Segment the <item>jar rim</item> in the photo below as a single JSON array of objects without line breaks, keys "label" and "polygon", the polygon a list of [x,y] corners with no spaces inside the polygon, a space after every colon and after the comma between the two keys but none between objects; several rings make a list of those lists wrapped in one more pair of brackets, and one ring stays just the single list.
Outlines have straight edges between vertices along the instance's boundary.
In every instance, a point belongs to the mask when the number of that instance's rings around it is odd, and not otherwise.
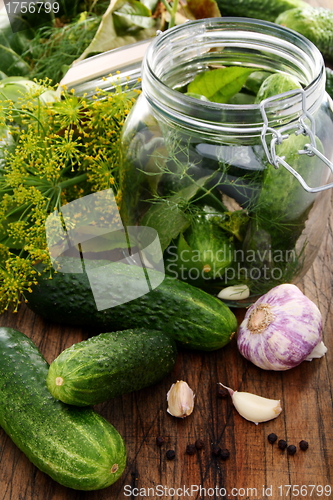
[{"label": "jar rim", "polygon": [[[263,122],[259,104],[224,104],[203,101],[185,95],[167,84],[167,62],[183,63],[179,56],[182,45],[184,55],[184,69],[187,55],[192,65],[197,53],[198,61],[211,42],[236,48],[242,47],[245,51],[251,48],[272,56],[278,54],[286,64],[299,69],[305,80],[304,89],[308,112],[313,113],[319,106],[325,91],[324,64],[323,58],[317,47],[302,35],[294,31],[271,22],[248,18],[234,17],[223,17],[190,21],[172,28],[158,35],[148,48],[143,61],[142,80],[142,90],[151,106],[166,118],[177,123],[181,127],[200,128],[201,134],[205,129],[208,134],[224,132],[228,135],[237,133],[260,134]],[[267,104],[267,115],[270,126],[275,127],[281,124],[281,119],[289,121],[294,117],[299,117],[302,112],[302,95],[296,95],[285,97]],[[191,112],[195,105],[195,117]],[[254,71],[261,69],[254,66]]]}]

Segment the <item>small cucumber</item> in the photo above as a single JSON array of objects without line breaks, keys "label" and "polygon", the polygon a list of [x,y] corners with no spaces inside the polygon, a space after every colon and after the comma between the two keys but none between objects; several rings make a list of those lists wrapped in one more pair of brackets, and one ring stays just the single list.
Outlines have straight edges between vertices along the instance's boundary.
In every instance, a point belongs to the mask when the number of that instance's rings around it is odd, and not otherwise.
[{"label": "small cucumber", "polygon": [[301,0],[231,0],[216,0],[222,16],[227,16],[248,17],[265,20],[273,22],[279,14],[289,9],[300,7],[304,8],[308,6],[308,4]]},{"label": "small cucumber", "polygon": [[51,363],[47,378],[47,386],[53,396],[66,403],[81,406],[98,404],[119,395],[146,387],[159,381],[173,369],[177,356],[177,350],[173,340],[160,332],[141,329],[109,333],[104,333],[73,345],[64,351]]},{"label": "small cucumber", "polygon": [[276,73],[269,76],[265,79],[260,87],[255,100],[255,103],[259,103],[263,100],[267,98],[275,96],[282,93],[297,89],[303,88],[297,78],[291,75],[279,73]]},{"label": "small cucumber", "polygon": [[301,34],[310,40],[321,52],[325,58],[333,60],[333,10],[320,7],[312,7],[309,5],[305,8],[295,8],[286,11],[277,17],[276,23],[291,29]]},{"label": "small cucumber", "polygon": [[250,75],[246,81],[244,87],[251,92],[256,95],[258,92],[260,87],[266,78],[272,74],[273,73],[271,73],[267,71],[254,71],[254,72],[250,74]]},{"label": "small cucumber", "polygon": [[123,473],[126,463],[126,452],[123,439],[114,427],[101,416],[89,408],[79,408],[66,405],[52,397],[46,386],[46,379],[48,372],[48,365],[32,341],[22,333],[10,328],[0,328],[0,425],[18,447],[22,450],[32,463],[62,485],[79,490],[97,490],[108,486],[115,482]]},{"label": "small cucumber", "polygon": [[[112,263],[111,277],[107,272],[100,278],[99,285],[110,304],[115,302],[122,304],[98,312],[88,278],[87,273],[54,273],[51,280],[43,273],[37,278],[38,284],[33,286],[27,305],[35,312],[52,321],[73,325],[80,325],[97,329],[99,333],[134,328],[147,328],[163,332],[187,348],[210,351],[218,349],[228,343],[237,328],[237,319],[229,308],[218,299],[199,289],[179,280],[166,276],[162,283],[155,289],[141,296],[127,303],[129,280],[140,292],[142,269],[134,265],[127,265],[120,262]],[[149,270],[149,274],[153,279],[155,273],[161,275],[157,271]],[[100,265],[102,261],[97,261],[96,266]],[[90,268],[95,264],[91,261]]]}]

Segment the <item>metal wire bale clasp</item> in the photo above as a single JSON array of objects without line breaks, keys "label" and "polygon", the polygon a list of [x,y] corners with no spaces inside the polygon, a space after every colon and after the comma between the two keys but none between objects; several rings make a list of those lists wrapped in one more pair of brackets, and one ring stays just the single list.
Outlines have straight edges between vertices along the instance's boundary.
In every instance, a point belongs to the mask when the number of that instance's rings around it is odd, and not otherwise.
[{"label": "metal wire bale clasp", "polygon": [[[276,154],[276,145],[282,144],[283,140],[287,139],[291,130],[295,130],[295,135],[300,135],[309,136],[310,142],[305,145],[303,150],[298,150],[298,154],[302,155],[307,154],[309,157],[316,156],[326,164],[333,174],[333,163],[317,149],[316,145],[315,124],[313,117],[307,110],[306,99],[306,94],[303,88],[282,93],[278,95],[264,99],[260,104],[260,110],[263,120],[263,126],[261,134],[261,140],[268,160],[276,169],[281,165],[287,169],[300,183],[307,192],[314,193],[323,191],[333,187],[333,182],[331,183],[316,187],[310,187],[303,178],[290,164],[285,161],[285,157]],[[296,123],[286,125],[278,129],[270,127],[265,107],[270,103],[276,100],[294,95],[301,95],[302,99],[302,113]],[[267,133],[272,135],[270,143],[270,147],[268,147],[266,139]],[[309,127],[305,121],[307,118],[310,123]]]}]

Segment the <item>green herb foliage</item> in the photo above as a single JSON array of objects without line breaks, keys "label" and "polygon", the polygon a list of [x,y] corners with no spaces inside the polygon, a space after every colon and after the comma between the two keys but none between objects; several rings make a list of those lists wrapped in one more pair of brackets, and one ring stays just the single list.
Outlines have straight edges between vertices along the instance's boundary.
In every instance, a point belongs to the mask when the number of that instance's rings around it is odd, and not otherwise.
[{"label": "green herb foliage", "polygon": [[227,103],[229,99],[238,93],[244,85],[248,77],[253,71],[252,69],[233,66],[235,67],[228,67],[211,70],[201,73],[187,86],[187,91],[193,94],[197,94],[202,95],[211,101],[219,103]]},{"label": "green herb foliage", "polygon": [[61,100],[43,104],[41,97],[51,89],[44,85],[35,85],[34,92],[25,94],[16,102],[7,99],[0,104],[1,153],[0,185],[0,312],[11,306],[16,310],[21,298],[30,292],[36,276],[35,263],[40,262],[50,265],[44,225],[48,215],[68,202],[91,193],[112,187],[117,190],[117,171],[121,155],[120,134],[124,120],[134,101],[127,92],[121,92],[120,87],[114,94],[106,94],[98,90],[92,101],[76,97],[72,91],[64,92]]},{"label": "green herb foliage", "polygon": [[83,13],[72,23],[57,27],[42,27],[37,31],[35,36],[30,42],[27,49],[22,56],[24,60],[30,63],[31,69],[28,77],[39,79],[49,78],[55,84],[60,81],[70,66],[86,48],[93,38],[99,25],[101,19],[99,16]]},{"label": "green herb foliage", "polygon": [[[249,285],[252,294],[262,294],[277,284],[291,281],[302,269],[307,244],[305,226],[314,203],[315,197],[304,190],[297,180],[282,166],[277,170],[270,164],[260,143],[250,144],[210,143],[188,131],[175,127],[159,131],[157,124],[151,115],[148,122],[147,116],[137,123],[137,130],[124,135],[129,142],[124,144],[129,151],[121,176],[122,201],[121,208],[123,217],[128,223],[146,225],[155,228],[159,235],[164,253],[166,273],[179,277],[211,292],[218,292],[221,287],[242,283]],[[269,71],[253,74],[253,70],[244,67],[242,76],[231,67],[229,84],[219,76],[227,74],[223,69],[206,71],[185,88],[200,99],[210,99],[222,92],[226,99],[228,85],[235,94],[229,99],[228,103],[242,95],[256,98],[246,84],[257,89],[267,77],[266,90],[273,81],[272,96],[291,89],[295,83],[281,74],[270,76]],[[298,153],[310,139],[302,135],[292,135],[277,147],[277,152],[304,177],[310,185],[315,185],[316,176],[321,170],[317,160]],[[317,148],[322,150],[319,140]],[[249,83],[249,74],[253,77]]]}]

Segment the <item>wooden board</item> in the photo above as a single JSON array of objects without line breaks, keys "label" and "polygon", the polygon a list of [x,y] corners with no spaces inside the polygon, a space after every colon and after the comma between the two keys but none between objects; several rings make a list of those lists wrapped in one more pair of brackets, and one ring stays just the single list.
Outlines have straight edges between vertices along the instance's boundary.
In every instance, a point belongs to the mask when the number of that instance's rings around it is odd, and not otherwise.
[{"label": "wooden board", "polygon": [[[169,500],[195,499],[260,500],[333,498],[333,493],[329,496],[319,493],[327,485],[333,486],[333,438],[332,385],[333,371],[332,278],[333,218],[332,214],[319,253],[313,265],[299,285],[303,292],[319,306],[324,318],[324,339],[329,350],[324,359],[306,362],[294,369],[283,373],[263,371],[244,360],[238,352],[234,340],[223,349],[213,353],[181,352],[174,371],[160,383],[150,388],[118,398],[95,408],[114,425],[126,440],[128,460],[126,471],[117,483],[107,489],[96,492],[78,492],[61,486],[34,467],[4,432],[0,430],[0,500],[93,500],[147,498]],[[16,315],[6,314],[0,317],[0,325],[13,327],[27,334],[38,346],[49,363],[65,348],[87,337],[87,332],[79,328],[71,328],[48,323],[35,315],[24,306]],[[281,400],[284,411],[278,419],[257,426],[244,420],[233,408],[230,398],[222,399],[217,397],[218,382],[227,383],[234,388]],[[184,420],[174,418],[167,414],[166,395],[172,383],[181,379],[187,381],[196,394],[194,413]],[[301,439],[309,441],[309,449],[291,456],[268,443],[267,435],[272,432],[296,447]],[[210,452],[213,444],[230,450],[230,460],[223,461]],[[194,443],[196,439],[202,439],[206,447],[192,456],[185,454],[186,446]],[[332,0],[313,0],[309,3],[333,8]],[[165,452],[174,449],[177,455],[173,461],[166,460]],[[156,436],[164,436],[166,441],[160,448],[156,444]],[[240,321],[245,310],[237,310]]]}]

